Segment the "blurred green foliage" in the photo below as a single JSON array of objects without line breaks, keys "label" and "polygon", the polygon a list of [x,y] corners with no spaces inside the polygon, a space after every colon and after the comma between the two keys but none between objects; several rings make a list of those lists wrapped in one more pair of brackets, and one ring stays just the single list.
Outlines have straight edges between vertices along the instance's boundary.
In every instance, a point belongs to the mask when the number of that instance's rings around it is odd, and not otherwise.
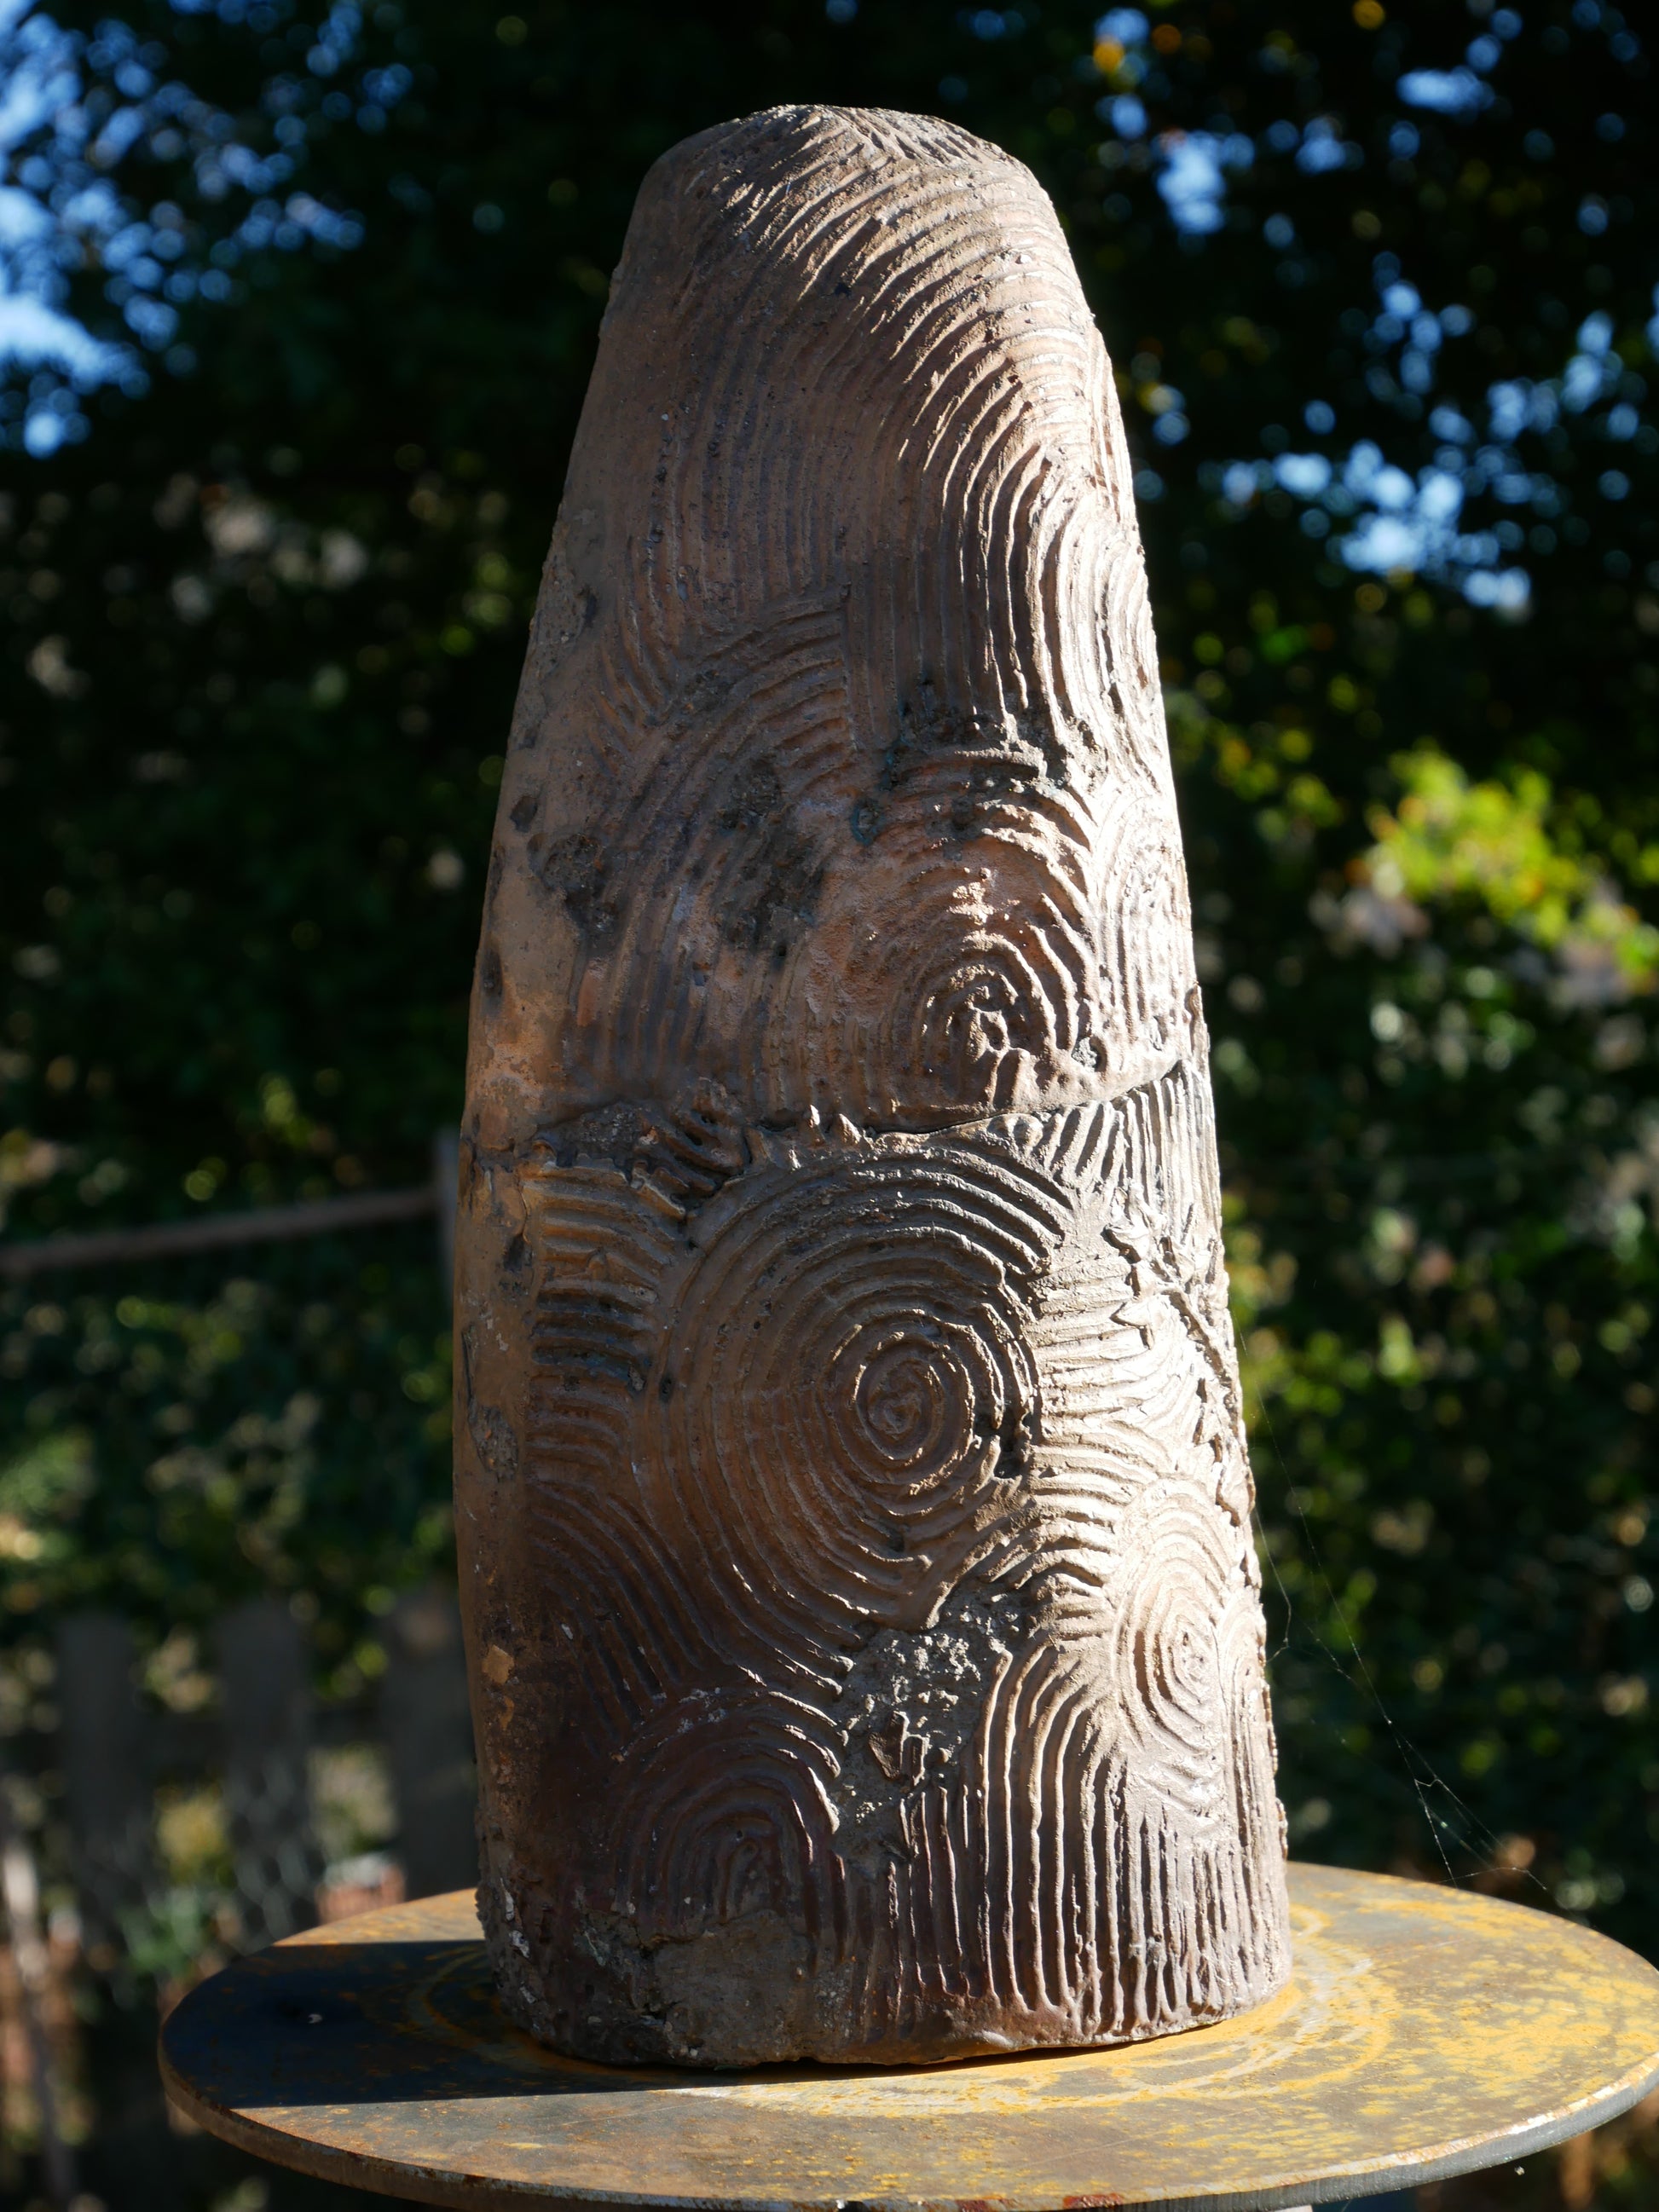
[{"label": "blurred green foliage", "polygon": [[449,1347],[429,1229],[240,1252],[228,1278],[222,1261],[154,1270],[148,1291],[70,1273],[13,1297],[19,1326],[3,1352],[14,1389],[11,1457],[0,1469],[0,1545],[8,1613],[16,1626],[81,1603],[132,1611],[153,1631],[206,1628],[222,1609],[264,1588],[288,1591],[322,1628],[337,1688],[355,1687],[356,1637],[392,1588],[447,1562],[451,1540],[442,1481],[448,1435]]},{"label": "blurred green foliage", "polygon": [[[360,246],[226,250],[230,299],[192,303],[147,396],[89,398],[90,435],[41,461],[3,455],[5,610],[0,1182],[18,1237],[424,1178],[431,1133],[459,1112],[468,976],[499,764],[524,634],[612,264],[643,167],[683,134],[750,108],[809,97],[944,112],[1031,161],[1055,197],[1116,366],[1136,458],[1215,1055],[1239,1324],[1255,1426],[1285,1798],[1301,1851],[1475,1875],[1659,1944],[1645,1864],[1659,1832],[1653,1615],[1659,1130],[1653,1005],[1659,853],[1659,489],[1645,401],[1659,202],[1646,53],[1613,9],[1543,0],[1517,22],[1477,112],[1407,112],[1401,71],[1450,69],[1497,18],[1488,6],[1175,0],[1126,42],[1070,1],[963,12],[928,0],[731,0],[717,8],[415,0],[366,11],[349,70],[307,76],[308,27],[287,3],[230,22],[150,1],[129,20],[254,145],[283,121],[305,191],[362,219]],[[3,1297],[0,1597],[14,1641],[84,1595],[118,1596],[157,1632],[266,1582],[314,1604],[341,1665],[377,1592],[422,1571],[444,1545],[443,1309],[429,1243],[411,1231],[202,1266],[32,1279]],[[1540,415],[1524,494],[1468,492],[1531,593],[1504,611],[1473,604],[1455,563],[1360,575],[1341,556],[1341,501],[1316,509],[1273,473],[1276,455],[1370,441],[1413,483],[1453,461],[1438,407],[1486,424],[1494,384],[1559,382],[1587,317],[1605,316],[1604,406]],[[1249,140],[1208,234],[1175,226],[1166,185],[1181,132]],[[159,137],[134,153],[123,186],[170,205],[205,260],[234,225]],[[1391,280],[1468,312],[1420,387],[1377,321]],[[366,125],[356,70],[407,69],[408,92]],[[93,269],[75,278],[89,321],[104,311]]]}]

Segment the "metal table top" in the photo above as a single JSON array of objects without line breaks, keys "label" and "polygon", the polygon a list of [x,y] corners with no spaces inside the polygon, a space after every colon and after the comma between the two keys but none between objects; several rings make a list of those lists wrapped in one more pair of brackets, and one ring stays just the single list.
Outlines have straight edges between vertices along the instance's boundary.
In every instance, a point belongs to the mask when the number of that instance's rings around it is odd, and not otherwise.
[{"label": "metal table top", "polygon": [[1154,2205],[1241,2212],[1366,2195],[1517,2158],[1616,2116],[1659,2081],[1659,1972],[1631,1953],[1573,1923],[1476,1894],[1304,1864],[1291,1868],[1295,1966],[1291,1986],[1256,2010],[1228,2022],[1134,2046],[894,2069],[787,2066],[728,2075],[597,2067],[548,2052],[512,2027],[497,2008],[469,1892],[383,1911],[306,1934],[234,1963],[187,1996],[165,2025],[161,2058],[168,2094],[202,2126],[261,2156],[323,2178],[431,2204],[475,2207],[635,2205],[721,2212],[1073,2212],[1093,2206]]}]

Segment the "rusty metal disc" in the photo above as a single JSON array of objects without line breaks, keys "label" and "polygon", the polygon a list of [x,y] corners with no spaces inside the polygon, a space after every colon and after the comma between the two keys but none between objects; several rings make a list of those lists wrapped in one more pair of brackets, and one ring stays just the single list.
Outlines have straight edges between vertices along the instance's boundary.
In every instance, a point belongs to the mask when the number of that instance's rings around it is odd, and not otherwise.
[{"label": "rusty metal disc", "polygon": [[1613,2118],[1659,2081],[1659,1971],[1577,1924],[1488,1898],[1351,1871],[1300,1865],[1291,1869],[1296,1967],[1290,1988],[1251,2013],[1221,2024],[1132,2047],[900,2069],[781,2067],[732,2075],[610,2069],[562,2058],[526,2039],[497,2009],[469,1893],[386,1910],[295,1937],[231,1966],[188,1996],[166,2023],[161,2063],[169,2095],[205,2129],[265,2158],[338,2183],[479,2212],[534,2200],[757,2212],[1024,2212],[1138,2204],[1245,2212],[1364,2195],[1510,2160]]}]

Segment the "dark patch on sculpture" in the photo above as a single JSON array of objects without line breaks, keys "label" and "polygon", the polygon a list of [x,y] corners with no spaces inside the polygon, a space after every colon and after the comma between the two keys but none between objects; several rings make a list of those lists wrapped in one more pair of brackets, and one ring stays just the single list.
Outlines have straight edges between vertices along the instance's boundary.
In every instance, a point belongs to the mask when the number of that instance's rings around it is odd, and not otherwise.
[{"label": "dark patch on sculpture", "polygon": [[744,852],[721,916],[722,933],[729,943],[751,951],[786,942],[796,925],[811,921],[824,871],[812,845],[795,827],[778,770],[769,761],[752,764],[715,819],[721,830],[743,842]]},{"label": "dark patch on sculpture", "polygon": [[537,857],[538,875],[549,890],[557,893],[592,948],[600,951],[611,941],[617,928],[617,911],[606,889],[611,861],[603,846],[589,834],[577,830],[544,847],[540,839],[532,839],[530,849]]}]

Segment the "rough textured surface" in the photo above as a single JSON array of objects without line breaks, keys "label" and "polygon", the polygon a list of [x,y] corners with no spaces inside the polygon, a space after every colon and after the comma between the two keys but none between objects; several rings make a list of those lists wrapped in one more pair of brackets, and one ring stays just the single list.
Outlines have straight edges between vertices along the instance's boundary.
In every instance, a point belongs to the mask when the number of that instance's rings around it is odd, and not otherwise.
[{"label": "rough textured surface", "polygon": [[483,1785],[483,1916],[507,2004],[537,2037],[588,2057],[729,2066],[793,2057],[902,2059],[1156,2036],[1257,2003],[1288,1972],[1285,1891],[1234,1352],[1226,1310],[1206,1046],[1128,462],[1109,369],[1049,204],[1020,164],[944,123],[884,112],[792,108],[717,129],[672,150],[646,179],[615,285],[537,615],[503,787],[475,998],[459,1250],[458,1498]]}]

